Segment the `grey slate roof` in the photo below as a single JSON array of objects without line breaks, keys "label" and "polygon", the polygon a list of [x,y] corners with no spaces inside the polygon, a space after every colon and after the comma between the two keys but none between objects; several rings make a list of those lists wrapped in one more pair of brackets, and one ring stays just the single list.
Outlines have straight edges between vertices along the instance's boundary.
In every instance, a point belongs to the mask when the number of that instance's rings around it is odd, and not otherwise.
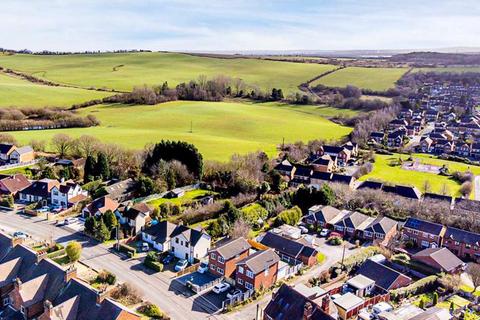
[{"label": "grey slate roof", "polygon": [[230,241],[224,244],[223,245],[211,250],[212,251],[216,251],[226,260],[228,260],[250,249],[251,245],[243,238],[238,238]]},{"label": "grey slate roof", "polygon": [[264,271],[268,269],[272,266],[280,261],[280,257],[275,253],[273,249],[269,249],[267,250],[262,250],[258,251],[247,257],[238,262],[237,261],[237,265],[245,264],[255,275]]}]

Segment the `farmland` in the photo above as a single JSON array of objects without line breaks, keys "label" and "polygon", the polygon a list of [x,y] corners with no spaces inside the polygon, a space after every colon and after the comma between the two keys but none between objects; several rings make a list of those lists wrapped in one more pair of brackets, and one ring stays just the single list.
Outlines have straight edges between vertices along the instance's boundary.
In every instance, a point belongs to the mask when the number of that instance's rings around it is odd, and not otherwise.
[{"label": "farmland", "polygon": [[[373,171],[367,175],[363,176],[360,180],[366,180],[368,179],[388,182],[394,184],[413,185],[422,190],[425,181],[429,181],[432,191],[439,194],[445,184],[453,196],[457,196],[461,185],[449,177],[435,174],[402,169],[401,166],[392,166],[390,161],[399,159],[401,157],[404,161],[409,157],[406,155],[393,154],[395,155],[376,155]],[[471,166],[461,163],[432,158],[426,155],[418,154],[414,154],[413,158],[417,159],[423,164],[428,164],[438,166],[446,165],[450,172],[459,171],[465,171],[469,170],[476,175],[480,175],[480,167],[476,166]]]},{"label": "farmland", "polygon": [[12,106],[21,107],[34,107],[53,106],[57,107],[64,106],[70,106],[75,103],[78,103],[107,96],[109,93],[81,89],[60,87],[54,87],[36,84],[0,73],[0,107],[8,107]]},{"label": "farmland", "polygon": [[145,52],[147,53],[103,54],[85,54],[49,56],[27,55],[18,54],[9,56],[5,55],[0,56],[0,67],[9,68],[62,84],[68,84],[82,87],[111,88],[123,91],[130,91],[133,87],[145,84],[150,85],[158,85],[166,81],[172,86],[195,79],[200,75],[205,75],[209,77],[220,75],[243,79],[248,85],[257,86],[263,89],[268,90],[274,87],[281,88],[286,93],[296,92],[298,85],[334,68],[332,65],[295,63],[243,58],[222,58],[202,57],[185,54],[171,53]]},{"label": "farmland", "polygon": [[376,68],[354,67],[346,67],[348,68],[341,69],[327,75],[311,83],[312,87],[319,84],[331,87],[344,87],[348,85],[352,85],[364,89],[369,89],[377,91],[383,91],[388,89],[394,87],[395,83],[407,70],[406,68]]},{"label": "farmland", "polygon": [[411,72],[435,72],[439,73],[444,72],[455,73],[472,72],[476,72],[476,73],[480,72],[480,67],[437,67],[433,68],[416,68]]},{"label": "farmland", "polygon": [[275,103],[206,102],[177,101],[151,106],[102,105],[81,109],[80,114],[93,114],[102,122],[99,127],[20,132],[11,132],[20,142],[27,143],[33,139],[43,139],[49,141],[56,133],[65,133],[75,137],[86,134],[95,136],[103,141],[117,143],[131,149],[141,149],[148,143],[153,143],[164,139],[188,141],[194,144],[206,158],[225,161],[234,153],[244,153],[262,150],[272,156],[276,154],[276,146],[284,141],[291,142],[301,140],[306,141],[314,139],[335,139],[348,135],[352,128],[340,126],[324,118],[341,113],[352,114],[352,111],[315,106],[297,106]]}]

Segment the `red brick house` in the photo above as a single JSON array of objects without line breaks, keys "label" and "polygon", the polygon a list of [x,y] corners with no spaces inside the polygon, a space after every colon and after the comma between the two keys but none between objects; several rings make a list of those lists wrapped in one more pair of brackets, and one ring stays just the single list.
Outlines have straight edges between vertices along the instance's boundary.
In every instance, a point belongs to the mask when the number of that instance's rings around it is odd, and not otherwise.
[{"label": "red brick house", "polygon": [[447,227],[444,238],[443,246],[449,249],[453,253],[457,256],[463,259],[477,261],[475,262],[480,262],[480,234],[478,234],[455,228]]},{"label": "red brick house", "polygon": [[458,273],[462,271],[464,265],[463,261],[453,254],[449,249],[445,248],[427,248],[415,254],[411,258],[412,260],[424,265],[428,268],[432,270],[432,274],[441,273]]},{"label": "red brick house", "polygon": [[445,233],[446,229],[443,225],[415,218],[408,218],[403,227],[402,232],[402,236],[405,241],[412,241],[416,246],[424,248],[432,247],[435,248],[442,246]]},{"label": "red brick house", "polygon": [[237,238],[221,245],[209,251],[209,271],[213,274],[219,276],[223,276],[227,278],[234,278],[236,269],[236,264],[240,261],[248,257],[251,246],[244,238]]},{"label": "red brick house", "polygon": [[236,286],[244,290],[258,290],[262,288],[269,288],[277,281],[278,265],[280,258],[274,251],[273,249],[267,249],[269,250],[258,251],[236,263]]}]

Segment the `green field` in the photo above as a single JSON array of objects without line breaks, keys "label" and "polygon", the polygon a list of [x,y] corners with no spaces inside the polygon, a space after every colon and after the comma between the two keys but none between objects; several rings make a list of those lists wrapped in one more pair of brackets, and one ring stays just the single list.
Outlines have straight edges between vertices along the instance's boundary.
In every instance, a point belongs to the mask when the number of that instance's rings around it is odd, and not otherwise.
[{"label": "green field", "polygon": [[0,107],[8,107],[12,106],[21,107],[66,106],[70,106],[73,104],[104,97],[112,94],[110,93],[73,88],[57,87],[36,84],[0,73]]},{"label": "green field", "polygon": [[[75,137],[86,134],[95,136],[104,141],[120,144],[131,149],[141,149],[148,143],[158,142],[162,139],[181,140],[193,143],[207,159],[226,160],[234,153],[244,153],[262,150],[271,155],[276,155],[276,146],[282,143],[283,137],[287,143],[301,140],[306,141],[314,139],[335,139],[348,135],[352,128],[340,126],[324,118],[339,112],[343,114],[344,110],[314,106],[296,106],[274,103],[207,102],[177,101],[151,106],[102,105],[81,109],[80,114],[93,114],[102,122],[99,127],[33,131],[11,132],[20,142],[27,143],[32,139],[44,139],[49,141],[56,133],[65,133]],[[193,132],[189,132],[192,123]]]},{"label": "green field", "polygon": [[[400,166],[390,166],[390,161],[400,158],[399,154],[392,155],[376,155],[376,158],[373,169],[371,173],[360,178],[360,180],[378,180],[388,182],[394,184],[413,185],[422,190],[422,187],[425,181],[428,180],[434,193],[440,193],[444,184],[447,186],[453,196],[457,196],[460,186],[456,181],[448,177],[435,174],[402,169]],[[476,166],[471,166],[461,163],[432,158],[427,155],[418,154],[414,154],[413,157],[420,160],[421,163],[434,165],[438,166],[447,165],[450,172],[471,170],[476,175],[480,175],[480,167]],[[406,155],[401,155],[402,159],[405,160],[409,157]]]},{"label": "green field", "polygon": [[148,204],[154,207],[158,207],[160,204],[165,203],[170,203],[176,205],[181,205],[186,204],[195,200],[195,199],[199,199],[204,197],[208,195],[212,195],[216,193],[207,190],[197,189],[185,192],[184,196],[177,198],[161,198],[153,200],[148,202]]},{"label": "green field", "polygon": [[419,71],[426,72],[449,72],[453,73],[474,72],[480,72],[480,66],[476,67],[445,67],[425,68],[416,68],[411,71],[414,72],[421,72]]},{"label": "green field", "polygon": [[48,56],[28,55],[22,55],[0,56],[0,66],[23,72],[59,83],[68,84],[84,87],[111,88],[119,90],[129,91],[135,86],[146,85],[158,85],[167,80],[172,87],[179,83],[195,79],[200,75],[214,76],[225,75],[233,78],[237,77],[243,79],[247,84],[259,86],[264,89],[281,88],[287,93],[296,92],[298,85],[334,68],[332,65],[294,63],[242,58],[233,58],[229,59],[202,57],[185,54],[155,53],[96,54],[84,55],[52,55]]},{"label": "green field", "polygon": [[310,84],[311,87],[320,84],[331,87],[344,87],[348,85],[352,85],[364,89],[369,89],[379,91],[383,91],[388,89],[394,87],[395,83],[408,69],[406,68],[377,68],[355,67],[348,67],[329,74],[315,81]]}]

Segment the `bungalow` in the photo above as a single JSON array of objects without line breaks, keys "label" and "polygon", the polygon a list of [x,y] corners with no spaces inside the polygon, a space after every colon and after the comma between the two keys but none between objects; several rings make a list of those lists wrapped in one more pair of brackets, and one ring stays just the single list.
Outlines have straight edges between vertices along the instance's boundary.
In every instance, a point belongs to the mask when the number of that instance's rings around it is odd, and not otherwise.
[{"label": "bungalow", "polygon": [[300,262],[307,266],[312,266],[317,262],[316,258],[318,251],[313,247],[295,240],[287,238],[272,232],[268,232],[258,241],[262,244],[275,250],[282,260],[288,263],[293,264]]},{"label": "bungalow", "polygon": [[457,256],[463,259],[472,260],[480,263],[480,234],[475,233],[451,227],[447,227],[444,238],[443,246],[447,248],[451,251]]},{"label": "bungalow", "polygon": [[357,190],[364,189],[380,190],[383,188],[383,184],[384,183],[375,181],[369,180],[365,180],[367,181],[360,182],[360,183],[357,188]]},{"label": "bungalow", "polygon": [[297,165],[293,176],[293,180],[290,182],[294,185],[302,185],[302,184],[306,185],[310,184],[310,178],[312,173],[312,169],[309,166]]},{"label": "bungalow", "polygon": [[209,251],[209,271],[213,274],[219,276],[224,276],[227,278],[234,278],[236,269],[236,263],[244,258],[248,257],[251,246],[244,238],[236,238],[238,239],[231,240]]},{"label": "bungalow", "polygon": [[180,259],[184,259],[191,263],[195,260],[199,260],[207,256],[211,243],[211,237],[207,234],[201,231],[189,228],[182,225],[177,225],[164,221],[146,228],[142,232],[142,240],[151,244],[156,249],[163,252],[165,251],[169,251],[176,257]]},{"label": "bungalow", "polygon": [[336,158],[333,159],[335,159],[334,161],[330,155],[323,155],[310,163],[314,171],[321,172],[331,172],[335,169],[336,165]]},{"label": "bungalow", "polygon": [[19,191],[19,199],[26,202],[37,202],[41,201],[45,202],[45,204],[49,202],[51,198],[51,190],[55,187],[60,185],[59,181],[51,179],[45,179],[47,178],[34,182],[23,190]]},{"label": "bungalow", "polygon": [[72,181],[66,181],[68,182],[63,182],[59,185],[54,186],[51,190],[51,204],[58,205],[64,208],[70,207],[75,205],[84,200],[88,198],[88,192],[82,189],[80,185]]},{"label": "bungalow", "polygon": [[280,257],[275,253],[273,249],[266,250],[260,250],[241,260],[236,263],[236,271],[235,275],[236,279],[236,286],[245,290],[258,290],[263,288],[266,289],[271,287],[277,281],[278,267]]},{"label": "bungalow", "polygon": [[30,146],[22,146],[24,147],[15,148],[10,154],[9,159],[9,163],[14,164],[26,163],[34,160],[35,156],[33,148]]},{"label": "bungalow", "polygon": [[441,246],[443,242],[443,239],[446,229],[443,225],[415,218],[408,218],[404,225],[402,229],[402,236],[404,240],[408,241],[412,241],[414,244],[423,248],[430,248],[428,247],[436,248]]},{"label": "bungalow", "polygon": [[85,217],[98,216],[102,215],[109,210],[115,213],[115,212],[119,207],[120,206],[118,202],[112,199],[107,196],[103,196],[103,197],[96,199],[85,207],[82,211],[82,216]]},{"label": "bungalow", "polygon": [[311,176],[310,179],[310,186],[315,188],[318,189],[326,182],[328,182],[330,181],[333,174],[329,172],[324,172],[314,171]]},{"label": "bungalow", "polygon": [[330,181],[333,182],[347,185],[348,186],[351,188],[353,188],[355,181],[355,177],[351,175],[346,175],[333,173]]},{"label": "bungalow", "polygon": [[372,132],[370,135],[370,141],[374,141],[372,142],[379,144],[383,144],[385,136],[385,133],[383,132]]},{"label": "bungalow", "polygon": [[463,261],[456,256],[449,250],[446,248],[427,248],[417,253],[412,256],[412,260],[424,265],[428,268],[431,268],[434,274],[443,272],[448,273],[456,273],[461,272],[464,265]]},{"label": "bungalow", "polygon": [[362,275],[374,281],[375,281],[375,286],[379,288],[380,290],[387,291],[403,287],[408,285],[412,282],[411,278],[383,264],[373,260],[374,259],[369,258],[363,263],[357,272],[357,275]]},{"label": "bungalow", "polygon": [[13,174],[15,175],[7,176],[5,177],[0,179],[0,193],[4,195],[9,195],[16,196],[18,192],[22,191],[23,190],[31,185],[31,182],[22,174]]}]

